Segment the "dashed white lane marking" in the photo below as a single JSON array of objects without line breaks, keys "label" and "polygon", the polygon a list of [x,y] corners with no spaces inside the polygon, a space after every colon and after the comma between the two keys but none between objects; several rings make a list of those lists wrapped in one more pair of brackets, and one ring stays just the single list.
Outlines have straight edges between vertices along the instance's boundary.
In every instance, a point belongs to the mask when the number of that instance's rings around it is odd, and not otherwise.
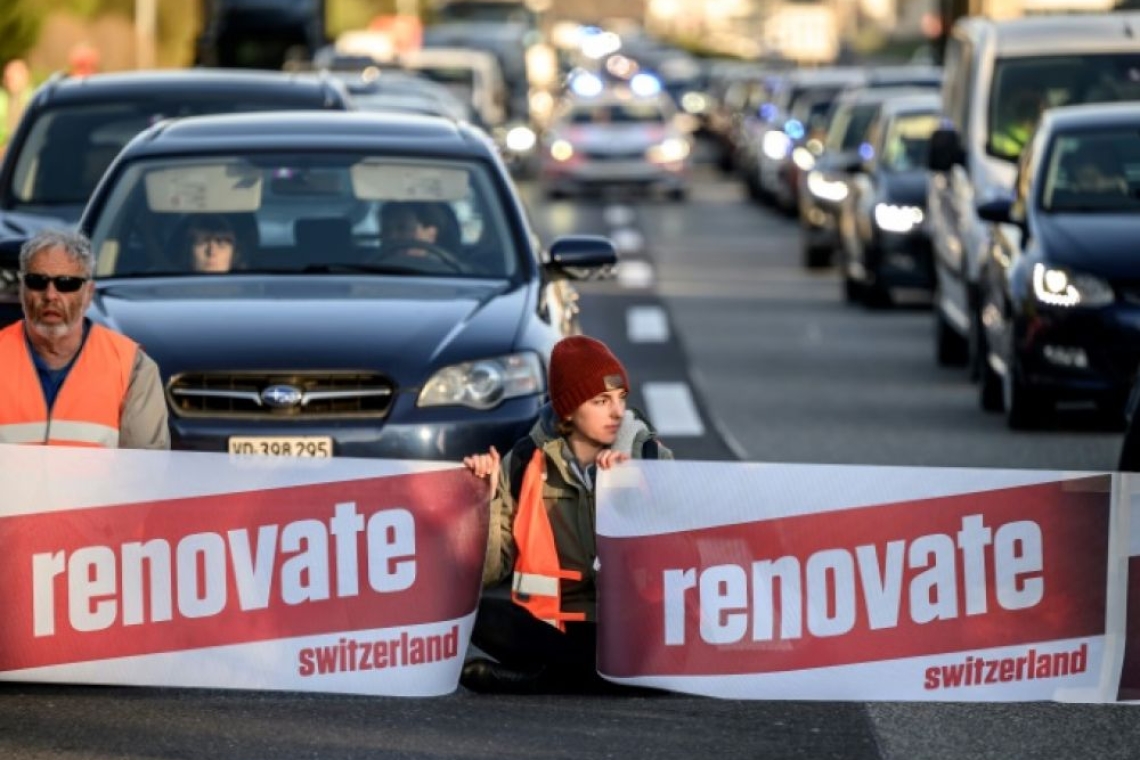
[{"label": "dashed white lane marking", "polygon": [[603,218],[606,224],[610,227],[624,227],[630,225],[634,220],[635,214],[631,206],[615,204],[606,206],[603,212]]},{"label": "dashed white lane marking", "polygon": [[624,288],[650,288],[654,282],[654,269],[648,262],[640,260],[627,260],[618,262],[617,269],[617,281]]},{"label": "dashed white lane marking", "polygon": [[629,341],[636,343],[663,343],[669,340],[669,329],[665,311],[659,306],[636,306],[628,309],[626,314],[627,334]]},{"label": "dashed white lane marking", "polygon": [[619,253],[624,254],[629,254],[641,252],[644,248],[644,237],[640,231],[631,227],[625,227],[612,230],[610,237]]},{"label": "dashed white lane marking", "polygon": [[645,401],[646,411],[655,429],[663,436],[702,436],[705,432],[705,428],[698,412],[688,384],[683,382],[647,382],[642,387],[642,395]]}]

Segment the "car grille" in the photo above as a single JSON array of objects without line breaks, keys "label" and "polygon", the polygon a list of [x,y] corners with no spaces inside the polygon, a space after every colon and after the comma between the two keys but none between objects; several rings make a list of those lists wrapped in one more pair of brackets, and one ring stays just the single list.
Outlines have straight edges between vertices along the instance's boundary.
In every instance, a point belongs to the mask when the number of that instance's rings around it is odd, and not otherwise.
[{"label": "car grille", "polygon": [[[365,417],[384,417],[388,412],[396,389],[390,380],[376,373],[348,372],[344,373],[187,373],[172,378],[168,390],[172,412],[179,417],[219,417],[274,420],[297,418],[303,419]],[[281,392],[277,395],[265,391],[276,386]]]},{"label": "car grille", "polygon": [[645,153],[643,150],[625,151],[619,152],[588,150],[583,152],[584,157],[589,160],[598,161],[621,161],[640,160],[644,158]]}]

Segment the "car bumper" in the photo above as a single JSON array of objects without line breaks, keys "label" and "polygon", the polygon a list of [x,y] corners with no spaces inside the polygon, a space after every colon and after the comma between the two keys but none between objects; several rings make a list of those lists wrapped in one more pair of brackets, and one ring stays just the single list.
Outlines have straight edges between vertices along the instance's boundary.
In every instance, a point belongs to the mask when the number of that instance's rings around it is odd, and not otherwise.
[{"label": "car bumper", "polygon": [[669,188],[684,188],[687,182],[687,167],[682,164],[665,165],[642,161],[611,161],[607,162],[590,162],[568,167],[548,164],[543,171],[544,182],[550,187],[568,190],[606,185],[624,185],[657,186]]},{"label": "car bumper", "polygon": [[1015,340],[1021,379],[1028,385],[1048,392],[1056,399],[1104,399],[1115,403],[1126,398],[1140,360],[1140,308],[1116,306],[1101,309],[1079,310],[1039,309],[1032,316],[1020,318],[1017,323]]},{"label": "car bumper", "polygon": [[805,237],[805,241],[812,247],[830,247],[836,249],[840,247],[839,226],[839,204],[821,199],[801,188],[798,196],[799,212],[802,233]]},{"label": "car bumper", "polygon": [[337,457],[437,460],[457,461],[468,455],[485,451],[494,444],[501,453],[507,451],[517,439],[528,433],[537,418],[542,403],[537,397],[510,400],[491,410],[482,412],[460,407],[416,408],[414,397],[396,399],[389,415],[383,419],[280,421],[171,417],[172,448],[183,450],[226,452],[231,436],[274,437],[310,436],[329,436],[332,440],[332,456]]},{"label": "car bumper", "polygon": [[874,272],[873,279],[882,286],[933,290],[935,277],[931,239],[926,229],[903,234],[878,231],[872,253],[869,254],[868,269]]}]

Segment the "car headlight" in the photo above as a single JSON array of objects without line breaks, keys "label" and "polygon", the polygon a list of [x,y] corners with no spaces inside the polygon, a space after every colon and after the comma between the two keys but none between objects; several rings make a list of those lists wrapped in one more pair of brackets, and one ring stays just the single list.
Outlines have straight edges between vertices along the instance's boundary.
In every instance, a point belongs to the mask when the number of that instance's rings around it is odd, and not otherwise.
[{"label": "car headlight", "polygon": [[490,409],[506,399],[523,396],[539,394],[545,391],[545,380],[541,362],[536,354],[528,352],[500,357],[456,364],[440,369],[424,384],[416,404],[421,407],[461,405],[476,409]]},{"label": "car headlight", "polygon": [[787,156],[791,146],[791,139],[784,132],[774,129],[770,129],[764,135],[762,143],[762,151],[769,158],[773,160],[781,160]]},{"label": "car headlight", "polygon": [[550,146],[549,151],[552,158],[557,161],[564,162],[573,157],[574,153],[572,145],[567,141],[563,139],[557,139]]},{"label": "car headlight", "polygon": [[520,126],[514,127],[507,132],[505,140],[506,147],[510,150],[516,153],[524,153],[530,151],[534,146],[536,142],[536,136],[533,130],[525,126]]},{"label": "car headlight", "polygon": [[876,225],[883,231],[897,233],[907,233],[922,224],[925,215],[921,208],[914,206],[887,204],[879,203],[874,208],[874,217]]},{"label": "car headlight", "polygon": [[815,156],[809,149],[803,146],[798,146],[792,152],[792,159],[796,166],[804,171],[809,171],[813,169],[815,165]]},{"label": "car headlight", "polygon": [[668,138],[661,143],[650,147],[647,151],[647,158],[654,163],[670,163],[684,160],[689,154],[689,146],[687,142],[678,138]]},{"label": "car headlight", "polygon": [[1074,307],[1097,307],[1111,304],[1114,299],[1114,293],[1110,285],[1102,279],[1091,275],[1076,273],[1061,268],[1051,267],[1041,263],[1036,263],[1033,270],[1033,292],[1038,301],[1051,306]]},{"label": "car headlight", "polygon": [[849,192],[847,184],[841,181],[831,181],[818,171],[810,171],[807,176],[807,186],[810,193],[819,199],[837,203],[845,200]]}]

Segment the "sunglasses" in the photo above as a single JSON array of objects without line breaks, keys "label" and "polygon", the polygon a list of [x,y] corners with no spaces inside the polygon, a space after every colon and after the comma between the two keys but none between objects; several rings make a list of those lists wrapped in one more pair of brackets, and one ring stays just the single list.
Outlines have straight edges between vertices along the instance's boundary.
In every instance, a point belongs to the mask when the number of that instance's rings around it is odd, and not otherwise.
[{"label": "sunglasses", "polygon": [[77,291],[90,279],[86,277],[64,275],[60,276],[52,276],[36,273],[23,273],[22,278],[25,287],[33,291],[45,291],[49,284],[54,284],[56,290],[61,293],[72,293]]}]

